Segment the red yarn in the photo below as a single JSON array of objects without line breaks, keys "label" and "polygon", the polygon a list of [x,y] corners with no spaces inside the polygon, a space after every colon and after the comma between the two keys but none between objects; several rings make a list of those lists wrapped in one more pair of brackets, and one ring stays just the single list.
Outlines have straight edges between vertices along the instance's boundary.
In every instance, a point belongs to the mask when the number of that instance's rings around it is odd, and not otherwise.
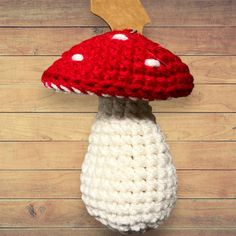
[{"label": "red yarn", "polygon": [[[91,92],[99,96],[108,95],[112,96],[131,97],[150,100],[160,99],[164,100],[170,97],[179,97],[189,95],[194,87],[193,82],[193,78],[189,71],[188,66],[182,62],[180,58],[158,44],[137,33],[132,33],[130,29],[121,31],[112,31],[89,39],[73,47],[68,51],[62,54],[62,57],[53,63],[42,75],[42,81],[46,87],[57,88],[61,90],[86,93]],[[145,59],[154,59],[154,64],[159,62],[159,65],[145,65]],[[117,34],[122,34],[121,39],[117,39]],[[73,57],[76,53],[81,55],[78,55]]]}]

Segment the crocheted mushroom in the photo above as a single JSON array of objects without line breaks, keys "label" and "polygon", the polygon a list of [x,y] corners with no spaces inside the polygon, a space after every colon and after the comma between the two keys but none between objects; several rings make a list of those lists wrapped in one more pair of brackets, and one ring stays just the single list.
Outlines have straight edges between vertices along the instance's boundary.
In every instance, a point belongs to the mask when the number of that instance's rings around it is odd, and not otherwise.
[{"label": "crocheted mushroom", "polygon": [[111,228],[125,233],[136,232],[143,232],[149,229],[157,228],[169,215],[176,200],[176,172],[171,160],[171,156],[163,135],[154,117],[149,101],[154,100],[164,100],[171,97],[189,96],[193,88],[193,78],[189,71],[188,66],[183,63],[180,58],[158,44],[137,33],[130,30],[121,31],[112,31],[89,39],[73,47],[68,51],[62,54],[61,58],[53,63],[43,74],[42,81],[46,87],[67,92],[72,92],[80,94],[96,94],[99,98],[99,106],[97,115],[90,134],[88,150],[82,166],[81,183],[82,198],[89,213],[101,222]]}]

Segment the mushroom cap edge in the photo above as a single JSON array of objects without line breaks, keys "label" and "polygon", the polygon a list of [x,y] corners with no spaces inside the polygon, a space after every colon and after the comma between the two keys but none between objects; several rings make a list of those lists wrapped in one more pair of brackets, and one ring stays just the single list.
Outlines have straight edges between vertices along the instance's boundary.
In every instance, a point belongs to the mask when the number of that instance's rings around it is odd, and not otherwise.
[{"label": "mushroom cap edge", "polygon": [[45,71],[42,76],[42,82],[46,87],[67,92],[72,92],[84,94],[94,94],[105,97],[114,96],[121,98],[125,98],[149,100],[164,100],[173,97],[179,97],[188,96],[194,87],[192,74],[191,76],[188,66],[182,62],[180,58],[158,44],[138,33],[134,33],[130,30],[122,30],[108,32],[91,38],[84,41],[68,50]]}]

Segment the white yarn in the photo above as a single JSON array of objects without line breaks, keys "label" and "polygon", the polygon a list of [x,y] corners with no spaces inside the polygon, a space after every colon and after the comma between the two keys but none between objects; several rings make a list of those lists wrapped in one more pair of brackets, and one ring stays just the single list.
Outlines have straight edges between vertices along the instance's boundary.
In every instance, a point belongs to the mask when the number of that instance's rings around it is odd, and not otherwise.
[{"label": "white yarn", "polygon": [[82,54],[75,54],[72,56],[72,60],[75,61],[82,61],[84,58]]},{"label": "white yarn", "polygon": [[155,67],[159,67],[160,66],[160,62],[158,60],[154,59],[146,59],[144,63],[146,66]]},{"label": "white yarn", "polygon": [[113,35],[112,39],[122,40],[123,41],[128,40],[128,37],[126,35],[122,34],[116,34],[114,35]]},{"label": "white yarn", "polygon": [[108,98],[101,97],[99,100],[99,110],[89,138],[89,147],[82,166],[81,185],[82,198],[89,213],[106,226],[124,233],[137,232],[143,232],[149,229],[157,228],[169,215],[173,207],[176,200],[176,186],[177,184],[175,168],[172,163],[169,151],[159,127],[156,123],[150,107],[146,101],[132,101],[128,99]]}]

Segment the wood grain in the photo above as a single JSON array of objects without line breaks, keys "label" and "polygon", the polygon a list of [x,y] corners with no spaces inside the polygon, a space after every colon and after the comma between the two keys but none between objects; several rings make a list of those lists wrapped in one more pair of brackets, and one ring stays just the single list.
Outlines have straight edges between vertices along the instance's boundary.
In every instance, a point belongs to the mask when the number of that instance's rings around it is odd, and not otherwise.
[{"label": "wood grain", "polygon": [[80,171],[25,171],[16,171],[18,172],[10,171],[0,171],[0,188],[1,192],[0,194],[0,198],[76,198],[80,197]]},{"label": "wood grain", "polygon": [[[97,108],[97,99],[92,96],[81,97],[65,94],[56,94],[42,87],[40,80],[42,72],[63,52],[83,40],[108,31],[107,24],[90,12],[88,0],[60,0],[56,1],[40,0],[22,0],[16,1],[0,0],[0,171],[0,236],[68,236],[116,236],[121,235],[104,228],[88,215],[80,198],[79,182],[81,165],[87,148],[87,140]],[[167,222],[158,230],[150,232],[144,235],[181,236],[236,236],[236,106],[235,102],[236,80],[236,1],[226,0],[167,0],[163,1],[141,0],[152,21],[144,30],[144,35],[158,42],[180,56],[188,64],[195,79],[195,88],[191,97],[162,102],[152,102],[153,110],[162,114],[157,114],[157,119],[167,137],[177,170],[179,188],[177,205]]]},{"label": "wood grain", "polygon": [[189,198],[236,198],[236,190],[235,186],[236,182],[236,171],[180,171],[177,173],[179,182],[178,183],[178,197]]},{"label": "wood grain", "polygon": [[[0,55],[61,55],[61,53],[82,41],[100,33],[106,32],[109,28],[0,28],[0,41],[2,42],[0,45]],[[160,43],[160,44],[177,54],[186,55],[236,55],[236,27],[215,27],[211,28],[205,27],[163,27],[158,28],[148,28],[144,29],[144,35],[153,40]]]},{"label": "wood grain", "polygon": [[[0,171],[0,198],[80,198],[81,196],[79,188],[80,184],[80,171],[62,170],[64,171],[53,170],[55,171]],[[210,171],[184,170],[177,171],[178,179],[178,198],[236,198],[236,170],[226,171],[218,171],[214,170]]]},{"label": "wood grain", "polygon": [[[96,26],[107,25],[103,21],[91,13],[90,10],[89,1],[85,0],[66,0],[52,1],[40,0],[34,1],[26,0],[14,1],[13,5],[11,1],[5,0],[1,0],[0,9],[0,26]],[[185,1],[177,0],[167,0],[158,2],[154,0],[142,0],[142,1],[152,21],[151,26],[164,26],[168,25],[177,26],[181,25],[188,26],[205,25],[209,26],[224,25],[236,25],[236,6],[235,1],[225,0],[204,0],[206,1],[190,0]]]},{"label": "wood grain", "polygon": [[[0,203],[0,211],[1,219],[0,227],[10,227],[8,226],[20,227],[94,227],[99,228],[104,227],[88,214],[85,209],[83,203],[79,200],[9,200],[2,200]],[[236,200],[178,200],[176,206],[169,219],[160,227],[163,229],[165,228],[180,227],[234,227],[236,219],[235,213],[236,207]],[[96,231],[90,231],[96,234]],[[222,211],[226,213],[222,215]]]},{"label": "wood grain", "polygon": [[[102,236],[119,236],[121,234],[108,229],[96,228],[61,228],[57,229],[49,228],[30,228],[26,229],[16,228],[14,229],[0,229],[0,235],[3,236],[60,236],[95,236],[93,235]],[[222,229],[218,228],[180,228],[163,228],[163,227],[156,230],[145,233],[145,236],[155,236],[159,235],[164,236],[199,236],[203,235],[212,236],[235,236],[236,230],[232,228],[226,228]]]},{"label": "wood grain", "polygon": [[[13,87],[19,85],[29,86],[33,85],[41,87],[40,79],[43,71],[53,63],[58,57],[52,56],[16,56],[18,57],[10,56],[4,56],[0,58],[0,65],[1,63],[0,71],[0,85],[10,85]],[[182,60],[189,65],[190,70],[194,77],[194,83],[197,84],[215,84],[220,83],[229,84],[236,83],[236,56],[181,56]]]},{"label": "wood grain", "polygon": [[0,170],[9,169],[7,170],[14,169],[39,169],[80,169],[83,160],[87,149],[87,142],[0,142],[0,155],[1,159],[0,164]]},{"label": "wood grain", "polygon": [[[83,113],[79,114],[75,113],[60,113],[56,114],[50,113],[37,114],[33,113],[2,113],[0,117],[0,123],[1,127],[0,136],[0,141],[31,141],[29,140],[38,141],[83,141],[87,140],[94,118],[94,114],[87,114]],[[217,114],[213,113],[209,114],[202,113],[196,114],[174,114],[168,114],[162,113],[157,116],[157,120],[165,133],[168,140],[175,141],[214,141],[227,140],[229,141],[236,140],[236,114]]]},{"label": "wood grain", "polygon": [[[28,236],[69,236],[67,235],[74,236],[96,236],[94,235],[101,236],[120,236],[120,234],[116,232],[112,231],[108,229],[96,228],[61,228],[57,229],[53,228],[35,228],[37,229],[31,228],[18,228],[14,229],[0,229],[0,235],[3,236],[23,236],[21,235]],[[234,228],[195,228],[163,228],[163,227],[156,230],[145,233],[145,236],[200,236],[204,235],[211,236],[235,236],[236,232]]]},{"label": "wood grain", "polygon": [[[0,155],[1,159],[0,164],[0,170],[44,170],[51,169],[49,170],[70,169],[80,169],[87,149],[87,142],[0,142]],[[193,169],[205,170],[209,169],[230,170],[236,170],[236,142],[168,142],[173,157],[173,161],[177,169]]]},{"label": "wood grain", "polygon": [[[55,90],[47,89],[40,83],[38,87],[24,86],[0,86],[0,102],[1,100],[0,112],[97,112],[98,102],[97,96],[79,96],[74,93],[69,94],[67,93],[56,93]],[[186,97],[164,101],[159,101],[151,102],[152,107],[154,112],[236,112],[236,84],[234,85],[196,85],[191,95]],[[10,94],[14,94],[14,96],[7,96]]]},{"label": "wood grain", "polygon": [[235,169],[236,165],[236,143],[234,142],[189,142],[170,142],[169,144],[175,166],[180,169],[224,169]]}]

